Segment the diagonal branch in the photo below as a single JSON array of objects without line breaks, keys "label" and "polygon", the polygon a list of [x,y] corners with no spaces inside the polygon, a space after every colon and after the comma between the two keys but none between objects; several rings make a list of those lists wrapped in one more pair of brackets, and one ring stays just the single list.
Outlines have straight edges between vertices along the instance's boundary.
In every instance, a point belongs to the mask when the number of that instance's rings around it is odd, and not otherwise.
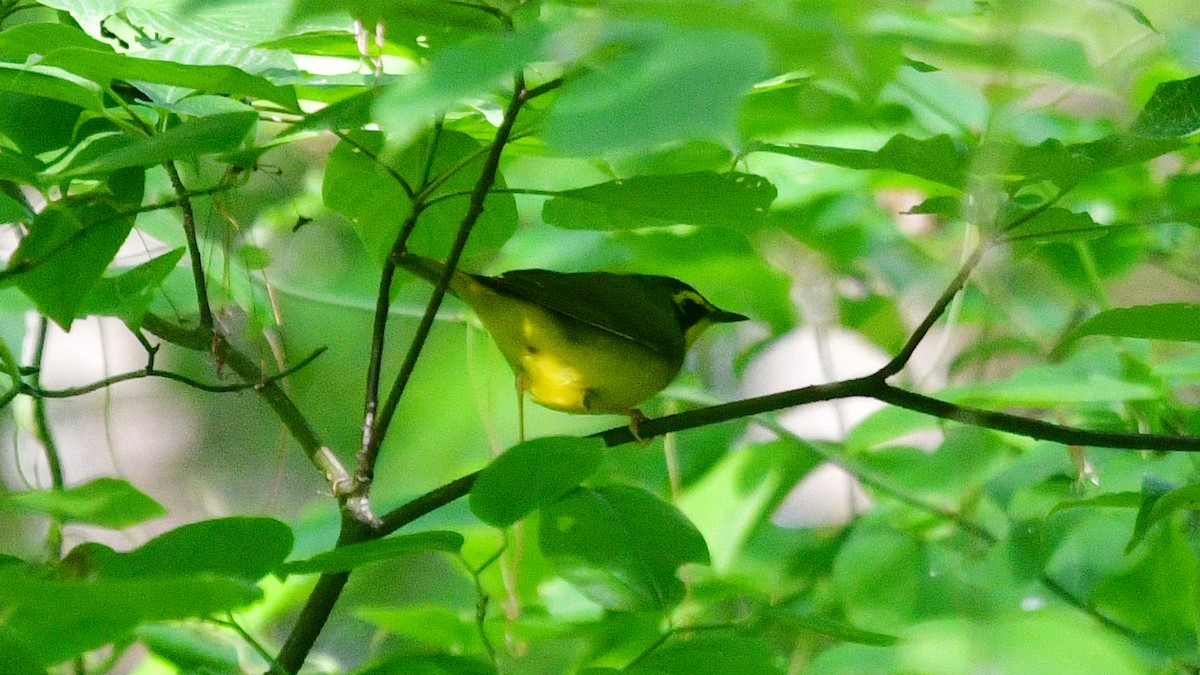
[{"label": "diagonal branch", "polygon": [[[350,476],[330,448],[325,445],[294,402],[276,381],[268,381],[255,388],[256,392],[275,412],[289,432],[329,482],[331,491],[336,495],[345,495],[351,482]],[[164,341],[190,350],[213,354],[218,359],[246,382],[256,382],[263,379],[259,368],[255,362],[225,340],[217,340],[215,332],[202,328],[189,328],[177,325],[153,314],[146,314],[142,326],[149,332]]]},{"label": "diagonal branch", "polygon": [[918,346],[923,342],[929,331],[940,318],[953,300],[965,286],[967,281],[986,251],[986,246],[981,244],[971,254],[961,267],[958,273],[946,288],[922,321],[910,336],[901,349],[877,374],[885,378],[900,372],[907,364]]},{"label": "diagonal branch", "polygon": [[[380,448],[431,328],[473,226],[483,212],[485,200],[498,172],[500,157],[510,138],[516,118],[528,95],[522,75],[518,74],[514,93],[491,145],[446,263],[445,271],[435,288],[403,363],[385,402],[378,412],[369,441],[359,453],[357,469],[350,490],[339,495],[343,500],[342,525],[337,547],[379,538],[391,531],[371,513],[368,498],[370,483]],[[305,661],[349,578],[349,572],[322,574],[280,651],[272,674],[297,672]],[[475,478],[471,475],[453,482],[440,492],[436,491],[394,512],[393,521],[396,528],[465,494]]]},{"label": "diagonal branch", "polygon": [[[907,364],[918,346],[923,341],[932,327],[941,317],[952,301],[965,286],[971,274],[995,240],[991,240],[978,245],[961,267],[958,273],[931,308],[894,358],[876,374],[885,379],[900,372]],[[1036,207],[1021,213],[998,229],[999,234],[1007,233],[1035,218],[1059,201],[1066,193],[1067,189],[1061,189],[1058,193]]]},{"label": "diagonal branch", "polygon": [[[376,299],[376,306],[373,320],[371,348],[368,361],[361,448],[360,453],[375,445],[376,423],[379,401],[379,390],[389,309],[391,302],[391,291],[397,265],[390,255],[383,263]],[[412,206],[408,216],[402,224],[393,243],[392,253],[398,253],[403,251],[423,212],[428,206],[425,189],[430,181],[430,176],[441,136],[442,125],[440,119],[434,124],[432,137],[420,183],[421,189],[420,195],[414,193],[412,188],[397,171],[392,173],[408,195]],[[366,480],[360,469],[356,475],[356,480]]]},{"label": "diagonal branch", "polygon": [[485,200],[498,172],[500,158],[527,94],[522,77],[518,75],[515,90],[485,160],[481,174],[474,187],[467,209],[448,255],[442,275],[435,287],[400,369],[384,404],[379,410],[371,440],[359,454],[355,496],[365,497],[374,473],[374,468],[382,442],[390,425],[400,400],[406,389],[454,273],[473,227],[483,212]]}]

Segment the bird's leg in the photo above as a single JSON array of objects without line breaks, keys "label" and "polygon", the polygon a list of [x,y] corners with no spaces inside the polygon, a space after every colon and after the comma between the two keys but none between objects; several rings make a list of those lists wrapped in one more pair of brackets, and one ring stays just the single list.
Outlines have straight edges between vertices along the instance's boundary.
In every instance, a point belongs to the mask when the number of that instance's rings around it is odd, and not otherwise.
[{"label": "bird's leg", "polygon": [[517,397],[518,421],[518,442],[522,444],[525,440],[524,407],[524,399],[525,393],[528,389],[527,379],[524,373],[518,373],[515,382]]}]

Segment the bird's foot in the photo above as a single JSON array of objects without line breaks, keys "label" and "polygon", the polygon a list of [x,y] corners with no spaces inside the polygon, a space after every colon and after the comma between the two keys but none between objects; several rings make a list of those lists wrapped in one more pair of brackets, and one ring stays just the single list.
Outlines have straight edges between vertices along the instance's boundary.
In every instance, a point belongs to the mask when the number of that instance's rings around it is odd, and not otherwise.
[{"label": "bird's foot", "polygon": [[638,444],[644,447],[650,444],[652,438],[644,438],[641,434],[641,425],[650,419],[638,409],[632,408],[627,413],[630,418],[630,422],[629,426],[631,433],[636,440]]}]

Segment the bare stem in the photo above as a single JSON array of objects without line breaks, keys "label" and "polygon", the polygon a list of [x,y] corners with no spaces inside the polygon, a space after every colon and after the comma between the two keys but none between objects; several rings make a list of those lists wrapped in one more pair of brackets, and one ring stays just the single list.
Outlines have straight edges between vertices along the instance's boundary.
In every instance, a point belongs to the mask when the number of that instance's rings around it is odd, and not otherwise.
[{"label": "bare stem", "polygon": [[469,204],[447,258],[442,275],[435,287],[409,348],[384,405],[379,409],[370,443],[360,452],[357,476],[361,479],[355,493],[365,495],[368,490],[380,447],[408,384],[426,340],[431,330],[438,310],[447,292],[450,282],[474,225],[483,212],[485,200],[498,172],[500,158],[521,107],[526,100],[523,79],[518,75],[514,93],[492,143],[479,178],[476,182]]},{"label": "bare stem", "polygon": [[197,235],[195,217],[189,194],[173,161],[168,160],[164,165],[177,196],[183,219],[183,226],[187,242],[192,274],[196,292],[201,326],[208,331],[214,331],[214,320],[208,296],[206,277]]},{"label": "bare stem", "polygon": [[[474,480],[475,474],[467,476],[410,503],[376,522],[368,504],[369,488],[381,445],[405,390],[471,231],[484,209],[484,202],[497,174],[501,155],[510,138],[515,120],[527,96],[522,76],[517,75],[514,93],[492,143],[446,262],[446,268],[434,291],[394,383],[370,430],[364,432],[368,439],[359,455],[358,467],[349,491],[342,493],[344,508],[338,546],[379,538],[420,516],[456,499],[467,491]],[[305,661],[348,580],[349,572],[323,574],[302,610],[279,655],[273,674],[297,672]],[[414,226],[418,208],[414,201]]]},{"label": "bare stem", "polygon": [[149,332],[166,342],[195,351],[210,353],[215,349],[215,357],[246,382],[263,382],[254,389],[264,401],[271,407],[289,432],[329,482],[331,491],[337,496],[344,496],[351,483],[350,477],[338,458],[321,440],[303,414],[276,380],[267,381],[263,378],[256,362],[224,340],[216,340],[213,331],[202,328],[189,328],[177,325],[153,314],[147,314],[143,321],[143,327]]},{"label": "bare stem", "polygon": [[22,387],[20,392],[36,398],[68,398],[87,394],[122,382],[150,377],[157,377],[179,382],[195,389],[211,393],[231,393],[261,388],[263,385],[281,380],[297,372],[316,360],[328,348],[322,347],[314,350],[311,354],[287,369],[267,377],[261,377],[257,380],[224,385],[203,382],[180,374],[155,368],[151,363],[145,368],[115,375],[80,386],[54,390],[41,388],[34,383]]}]

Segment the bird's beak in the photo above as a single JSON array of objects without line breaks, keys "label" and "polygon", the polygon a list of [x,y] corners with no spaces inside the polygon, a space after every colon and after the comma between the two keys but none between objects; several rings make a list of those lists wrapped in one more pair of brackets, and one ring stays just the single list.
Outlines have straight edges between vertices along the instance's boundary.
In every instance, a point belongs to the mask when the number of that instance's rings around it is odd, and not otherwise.
[{"label": "bird's beak", "polygon": [[714,307],[715,311],[710,314],[708,318],[715,323],[727,323],[745,321],[750,319],[747,316],[733,312],[722,310]]}]

